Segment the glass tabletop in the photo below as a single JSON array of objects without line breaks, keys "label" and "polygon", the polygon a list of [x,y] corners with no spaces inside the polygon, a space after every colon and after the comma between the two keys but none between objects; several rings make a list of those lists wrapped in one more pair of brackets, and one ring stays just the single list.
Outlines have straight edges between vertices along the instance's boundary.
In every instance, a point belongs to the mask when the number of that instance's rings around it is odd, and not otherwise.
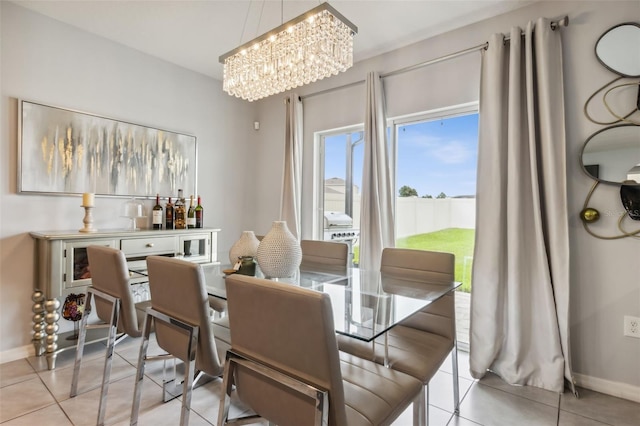
[{"label": "glass tabletop", "polygon": [[[300,269],[293,277],[273,279],[282,282],[327,293],[330,297],[332,304],[335,328],[337,333],[369,342],[381,335],[400,322],[436,300],[459,287],[462,283],[451,281],[418,282],[385,276],[378,271],[369,271],[351,267],[343,273],[332,271]],[[226,300],[225,275],[222,266],[205,266],[204,270],[208,294]],[[256,277],[265,278],[257,267]]]}]

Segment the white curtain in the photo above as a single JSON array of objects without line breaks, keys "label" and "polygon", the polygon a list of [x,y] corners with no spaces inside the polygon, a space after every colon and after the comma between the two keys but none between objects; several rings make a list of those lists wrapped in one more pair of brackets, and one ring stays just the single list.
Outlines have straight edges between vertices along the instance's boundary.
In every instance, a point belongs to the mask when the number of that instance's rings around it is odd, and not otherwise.
[{"label": "white curtain", "polygon": [[286,109],[285,150],[285,156],[280,217],[282,221],[286,221],[289,229],[297,239],[301,239],[301,221],[300,217],[302,186],[302,177],[301,173],[302,161],[303,139],[303,109],[302,102],[298,94],[294,93],[285,98]]},{"label": "white curtain", "polygon": [[359,266],[363,269],[379,269],[383,247],[395,247],[393,189],[389,161],[386,127],[386,118],[382,83],[378,72],[371,72],[367,74],[366,85],[366,105],[364,131],[364,157],[360,225],[360,243]]},{"label": "white curtain", "polygon": [[551,30],[550,21],[541,18],[535,23],[529,22],[521,38],[521,28],[512,28],[510,43],[505,43],[501,34],[492,36],[487,50],[483,52],[480,97],[477,215],[471,310],[470,362],[472,377],[481,378],[489,369],[511,384],[530,385],[558,392],[563,392],[565,377],[573,389],[569,340],[569,248],[566,173],[566,154],[561,37],[560,30]]}]

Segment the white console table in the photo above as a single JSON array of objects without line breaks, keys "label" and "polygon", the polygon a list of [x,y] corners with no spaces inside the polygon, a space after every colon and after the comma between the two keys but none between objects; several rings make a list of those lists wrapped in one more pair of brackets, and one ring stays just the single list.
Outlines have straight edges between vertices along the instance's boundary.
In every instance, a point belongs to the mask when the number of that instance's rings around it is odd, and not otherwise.
[{"label": "white console table", "polygon": [[[69,293],[82,293],[91,282],[86,249],[90,245],[99,245],[117,248],[123,251],[127,259],[131,275],[132,288],[145,288],[147,281],[146,275],[135,273],[146,271],[146,257],[150,255],[160,255],[180,258],[203,264],[217,264],[217,234],[221,229],[203,228],[193,228],[182,230],[114,230],[83,233],[73,231],[31,232],[36,244],[36,280],[32,296],[33,326],[33,342],[37,357],[46,354],[49,370],[54,369],[57,354],[65,350],[75,348],[75,340],[60,339],[65,333],[58,335],[60,299],[64,299]],[[87,334],[87,342],[100,340],[106,337],[100,334],[92,335]],[[144,291],[133,294],[136,301],[144,300]]]}]

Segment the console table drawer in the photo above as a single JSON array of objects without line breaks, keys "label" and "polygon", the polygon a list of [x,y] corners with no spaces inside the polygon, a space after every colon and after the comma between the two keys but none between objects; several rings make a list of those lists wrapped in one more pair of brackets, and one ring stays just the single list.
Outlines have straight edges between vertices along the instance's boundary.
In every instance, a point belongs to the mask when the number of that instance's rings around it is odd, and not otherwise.
[{"label": "console table drawer", "polygon": [[172,236],[167,237],[153,237],[129,239],[125,239],[121,240],[121,250],[127,257],[140,255],[143,256],[156,254],[175,253],[176,246],[177,242],[176,237]]}]

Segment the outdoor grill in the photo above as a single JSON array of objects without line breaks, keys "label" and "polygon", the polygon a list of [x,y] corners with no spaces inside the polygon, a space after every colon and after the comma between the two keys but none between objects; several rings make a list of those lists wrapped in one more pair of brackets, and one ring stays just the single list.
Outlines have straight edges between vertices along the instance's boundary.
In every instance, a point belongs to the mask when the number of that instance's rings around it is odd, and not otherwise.
[{"label": "outdoor grill", "polygon": [[359,238],[359,230],[353,227],[353,219],[348,215],[344,213],[328,211],[324,215],[324,240],[337,241],[353,242]]}]

